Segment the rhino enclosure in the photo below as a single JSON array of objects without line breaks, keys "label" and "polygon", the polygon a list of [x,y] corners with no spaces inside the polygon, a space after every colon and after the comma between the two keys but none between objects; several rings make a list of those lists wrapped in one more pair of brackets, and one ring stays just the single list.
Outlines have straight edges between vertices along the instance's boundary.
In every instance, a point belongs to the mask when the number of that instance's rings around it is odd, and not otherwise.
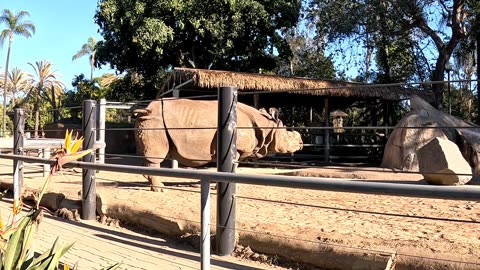
[{"label": "rhino enclosure", "polygon": [[[232,87],[224,87],[219,94],[219,118],[217,129],[219,133],[217,144],[218,159],[217,164],[218,172],[211,172],[181,169],[151,168],[138,166],[103,164],[105,154],[99,154],[98,162],[91,156],[72,165],[83,170],[83,179],[82,183],[83,197],[82,219],[90,219],[95,217],[95,179],[95,171],[100,170],[135,174],[154,175],[166,177],[177,177],[201,180],[201,233],[200,237],[201,251],[201,269],[210,269],[210,221],[211,217],[210,206],[210,183],[218,183],[217,192],[221,194],[218,198],[216,232],[218,252],[220,256],[230,254],[235,246],[235,208],[237,203],[235,187],[236,183],[251,185],[261,185],[267,187],[284,187],[294,189],[306,189],[383,195],[462,200],[472,201],[479,200],[480,190],[466,187],[450,187],[351,181],[308,177],[254,175],[236,175],[233,168],[237,165],[234,161],[235,145],[235,109],[236,93]],[[23,155],[23,151],[30,142],[24,138],[23,115],[21,110],[15,110],[14,155],[0,154],[1,158],[14,160],[14,196],[20,196],[22,188],[22,162],[45,164],[53,164],[51,160],[30,157]],[[94,111],[98,110],[100,117],[108,107],[104,100],[96,107],[94,101],[85,101],[83,116],[89,114],[92,118],[83,118],[82,134],[88,135],[84,147],[89,148],[96,144],[105,147],[102,143],[105,139],[105,122],[100,118],[96,120]],[[311,136],[311,147],[325,146],[324,153],[327,162],[331,161],[330,141],[338,134],[333,131],[340,127],[331,125],[330,120],[322,124],[316,127],[298,127],[313,133],[324,134],[324,137]],[[348,131],[380,130],[386,134],[392,127],[386,122],[381,126],[377,125],[363,126],[348,126],[348,120],[341,128]],[[332,99],[324,99],[323,108],[323,115],[330,115]],[[299,109],[292,105],[292,125],[299,122],[294,116]],[[305,114],[310,114],[312,121],[315,117],[315,111],[303,108]],[[376,104],[377,108],[382,106],[388,113],[390,106]],[[379,110],[371,109],[369,113],[378,115]],[[390,116],[385,116],[384,121],[389,121]]]}]

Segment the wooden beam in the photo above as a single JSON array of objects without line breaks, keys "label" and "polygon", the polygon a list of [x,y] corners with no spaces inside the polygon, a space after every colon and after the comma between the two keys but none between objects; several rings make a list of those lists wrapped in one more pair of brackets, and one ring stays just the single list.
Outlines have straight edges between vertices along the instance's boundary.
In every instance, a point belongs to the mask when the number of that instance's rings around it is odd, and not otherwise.
[{"label": "wooden beam", "polygon": [[[330,139],[329,141],[330,135],[330,131],[329,129],[325,129],[324,142],[325,147],[324,150],[324,160],[325,162],[329,162],[330,156]],[[329,127],[330,110],[329,109],[329,101],[328,97],[325,97],[324,100],[324,113],[325,117],[324,122],[325,127]]]}]

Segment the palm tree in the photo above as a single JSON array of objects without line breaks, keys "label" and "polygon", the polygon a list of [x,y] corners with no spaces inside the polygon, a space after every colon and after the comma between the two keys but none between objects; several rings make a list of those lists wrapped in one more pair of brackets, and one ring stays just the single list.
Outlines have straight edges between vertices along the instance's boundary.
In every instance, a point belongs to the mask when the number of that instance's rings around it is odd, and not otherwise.
[{"label": "palm tree", "polygon": [[34,24],[30,21],[23,21],[24,18],[31,15],[26,11],[20,11],[15,14],[8,9],[4,9],[0,18],[0,23],[6,23],[6,28],[0,34],[0,45],[4,44],[5,40],[9,39],[9,44],[7,54],[5,71],[3,99],[3,115],[2,135],[5,136],[6,124],[6,109],[7,89],[6,91],[8,76],[8,68],[10,56],[11,48],[15,35],[20,35],[29,38],[35,33],[35,28]]},{"label": "palm tree", "polygon": [[93,79],[93,74],[95,67],[96,60],[95,58],[96,48],[95,50],[96,43],[95,39],[93,37],[89,37],[87,43],[83,44],[81,49],[72,57],[72,61],[73,61],[82,57],[88,55],[89,57],[91,72],[90,81],[94,80]]},{"label": "palm tree", "polygon": [[31,90],[27,96],[27,100],[33,96],[35,99],[34,107],[35,117],[35,138],[38,138],[38,133],[40,118],[39,110],[40,108],[40,100],[42,99],[46,101],[51,104],[53,111],[54,121],[57,121],[59,115],[57,110],[57,106],[58,102],[57,96],[63,94],[64,86],[57,78],[62,75],[56,73],[56,72],[53,68],[53,64],[47,61],[42,61],[34,63],[36,64],[28,63],[34,69],[35,73],[35,77],[33,81],[33,86]]},{"label": "palm tree", "polygon": [[9,85],[7,86],[11,89],[12,95],[12,106],[15,107],[16,103],[17,92],[20,91],[27,91],[27,90],[31,84],[33,78],[31,74],[27,73],[20,69],[15,67],[8,74],[8,79]]}]

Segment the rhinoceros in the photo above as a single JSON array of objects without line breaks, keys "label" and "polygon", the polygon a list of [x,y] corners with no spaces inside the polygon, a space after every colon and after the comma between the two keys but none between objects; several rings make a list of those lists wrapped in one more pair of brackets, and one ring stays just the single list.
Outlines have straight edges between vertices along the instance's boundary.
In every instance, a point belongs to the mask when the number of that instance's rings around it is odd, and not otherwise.
[{"label": "rhinoceros", "polygon": [[[135,137],[138,154],[145,156],[146,166],[157,167],[166,158],[176,159],[180,164],[190,167],[198,167],[216,160],[216,138],[218,110],[218,101],[204,101],[184,99],[153,100],[145,109],[134,110],[136,132]],[[302,149],[303,144],[300,134],[295,131],[287,131],[280,120],[269,114],[264,109],[258,110],[242,103],[237,103],[237,159],[241,160],[247,158],[261,158],[270,153],[292,153]],[[149,176],[148,179],[154,191],[158,191],[162,184],[159,177]]]}]

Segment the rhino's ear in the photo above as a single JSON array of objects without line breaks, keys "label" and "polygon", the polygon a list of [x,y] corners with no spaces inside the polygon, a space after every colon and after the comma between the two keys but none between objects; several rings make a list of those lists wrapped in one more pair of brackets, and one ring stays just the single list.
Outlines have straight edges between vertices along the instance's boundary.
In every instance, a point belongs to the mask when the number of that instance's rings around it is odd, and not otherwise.
[{"label": "rhino's ear", "polygon": [[276,120],[277,124],[279,120],[279,110],[276,108],[273,107],[269,109],[269,113],[275,122]]},{"label": "rhino's ear", "polygon": [[144,116],[148,116],[151,112],[151,110],[147,109],[135,109],[132,114],[134,118],[136,118]]}]

